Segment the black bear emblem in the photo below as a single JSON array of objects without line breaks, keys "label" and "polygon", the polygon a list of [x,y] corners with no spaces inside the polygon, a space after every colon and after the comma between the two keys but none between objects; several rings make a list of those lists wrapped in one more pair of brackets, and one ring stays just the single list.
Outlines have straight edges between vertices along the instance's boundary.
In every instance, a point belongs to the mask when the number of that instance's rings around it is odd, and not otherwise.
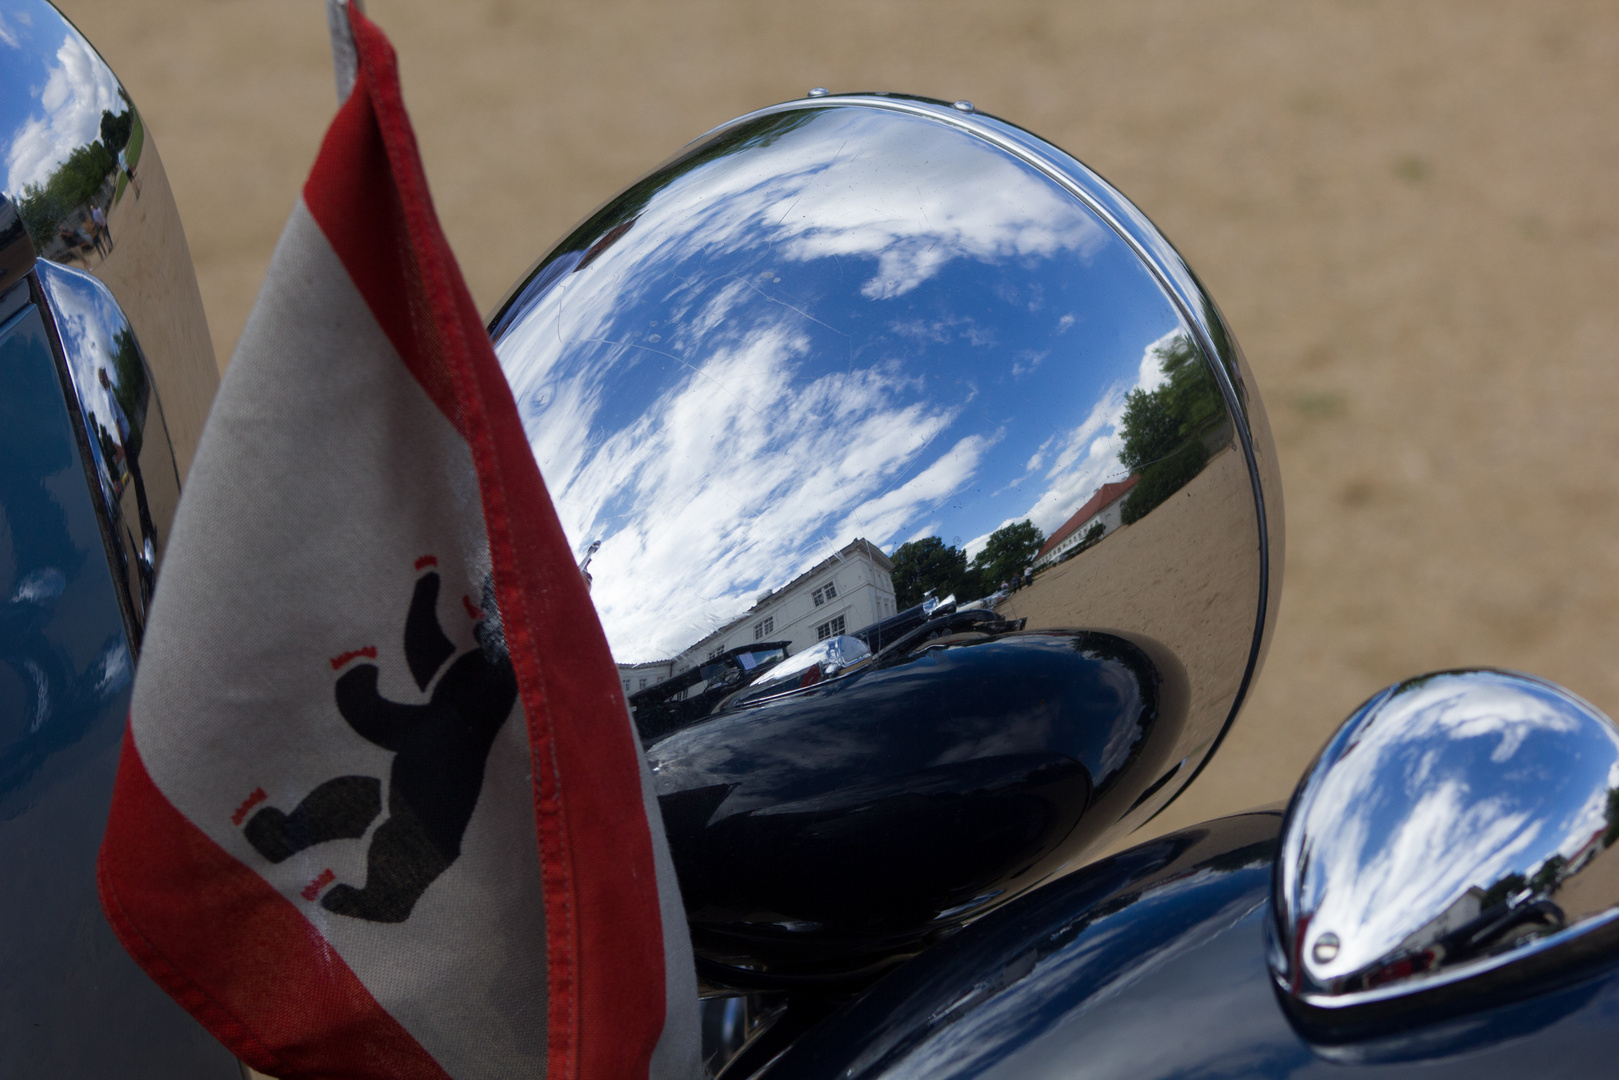
[{"label": "black bear emblem", "polygon": [[[400,704],[380,695],[376,664],[356,664],[335,682],[336,708],[353,730],[371,743],[395,753],[388,784],[388,818],[374,831],[367,856],[367,878],[363,889],[340,883],[321,896],[321,905],[335,913],[387,924],[405,921],[428,886],[454,862],[481,790],[488,754],[517,697],[516,679],[503,637],[485,618],[473,630],[479,645],[449,663],[425,704]],[[373,776],[339,776],[316,787],[289,814],[270,806],[259,810],[246,824],[245,837],[265,858],[277,863],[311,846],[333,840],[361,838],[381,811],[381,780]],[[431,570],[417,580],[404,632],[404,658],[418,686],[424,691],[455,651],[437,617],[440,576]]]}]

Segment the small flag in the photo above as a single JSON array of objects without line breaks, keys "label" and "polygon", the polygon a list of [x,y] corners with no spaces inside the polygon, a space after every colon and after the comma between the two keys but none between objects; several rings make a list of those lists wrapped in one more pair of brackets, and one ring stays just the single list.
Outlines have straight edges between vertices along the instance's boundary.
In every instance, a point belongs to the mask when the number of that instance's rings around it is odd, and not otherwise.
[{"label": "small flag", "polygon": [[252,1068],[280,1077],[632,1079],[699,1076],[695,982],[685,922],[650,783],[600,625],[540,477],[491,346],[434,214],[387,38],[350,5],[355,78],[278,245],[265,284],[216,400],[174,526],[144,644],[99,873],[103,907],[124,945],[156,980]]}]

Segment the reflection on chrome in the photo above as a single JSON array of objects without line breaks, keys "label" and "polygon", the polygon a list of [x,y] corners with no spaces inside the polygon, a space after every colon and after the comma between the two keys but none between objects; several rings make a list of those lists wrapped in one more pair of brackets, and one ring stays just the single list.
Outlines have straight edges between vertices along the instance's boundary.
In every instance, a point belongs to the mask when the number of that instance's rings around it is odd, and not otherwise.
[{"label": "reflection on chrome", "polygon": [[1609,852],[1619,834],[1619,727],[1591,706],[1553,684],[1518,674],[1482,670],[1437,673],[1398,684],[1373,698],[1347,721],[1302,781],[1288,815],[1275,872],[1275,935],[1270,963],[1277,982],[1305,1009],[1354,1011],[1422,992],[1461,993],[1536,974],[1554,976],[1589,952],[1613,947],[1619,908],[1619,856]]},{"label": "reflection on chrome", "polygon": [[[1264,413],[1221,316],[1170,246],[1126,200],[1072,157],[999,119],[918,98],[825,95],[766,109],[716,129],[610,202],[541,260],[493,317],[490,330],[542,473],[574,550],[599,541],[589,566],[592,593],[671,818],[678,868],[707,959],[790,968],[817,955],[845,966],[883,957],[1008,898],[1159,811],[1195,775],[1232,720],[1263,651],[1280,560],[1280,498]],[[756,844],[785,849],[846,828],[872,849],[828,864],[802,896],[873,894],[847,908],[798,902],[789,888],[760,890],[713,868]],[[922,804],[950,805],[953,825],[934,836],[920,823]],[[915,880],[876,888],[899,866]],[[917,867],[922,852],[954,869]],[[806,854],[778,885],[822,856]]]},{"label": "reflection on chrome", "polygon": [[[179,474],[187,470],[219,377],[185,238],[155,143],[124,87],[80,33],[45,0],[0,0],[0,217],[0,289],[29,270],[35,262],[86,271],[108,288],[140,342],[157,389],[161,392]],[[11,242],[13,228],[28,237],[28,245]],[[167,518],[158,517],[157,528],[166,529]]]},{"label": "reflection on chrome", "polygon": [[1000,592],[960,606],[953,595],[940,599],[930,589],[921,601],[887,617],[894,608],[893,562],[865,540],[857,540],[782,588],[765,593],[749,611],[692,644],[668,661],[618,665],[621,681],[641,736],[650,742],[720,711],[811,686],[861,669],[876,655],[888,660],[960,633],[991,634],[1023,629],[1026,620],[1006,621],[992,611],[1005,596]]},{"label": "reflection on chrome", "polygon": [[[926,623],[869,656],[860,642],[827,642],[808,652],[817,664],[835,652],[855,661],[825,677],[789,677],[757,688],[747,682],[705,716],[688,719],[651,741],[648,752],[703,976],[717,985],[770,987],[778,977],[856,983],[1040,882],[1091,846],[1145,796],[1178,740],[1185,718],[1185,679],[1158,643],[1097,632],[1027,631],[983,611],[938,614]],[[765,677],[793,662],[777,660]]]},{"label": "reflection on chrome", "polygon": [[[8,70],[35,82],[33,96],[7,95],[8,104],[31,106],[26,113],[0,117],[0,131],[11,135],[5,147],[5,190],[12,197],[40,258],[92,268],[111,252],[117,233],[115,222],[126,195],[138,194],[136,179],[145,139],[140,117],[117,80],[81,35],[57,16],[37,20],[30,16],[50,11],[39,3],[7,4],[8,11],[0,13],[0,51]],[[39,63],[35,70],[16,70],[22,58]]]},{"label": "reflection on chrome", "polygon": [[36,258],[31,241],[21,218],[12,202],[0,192],[0,293],[8,290],[32,269]]},{"label": "reflection on chrome", "polygon": [[141,620],[150,602],[165,537],[157,522],[171,521],[180,491],[178,473],[162,408],[136,336],[107,287],[90,274],[41,261],[36,268],[55,326],[78,403],[108,522],[112,528],[114,552],[133,613]]}]

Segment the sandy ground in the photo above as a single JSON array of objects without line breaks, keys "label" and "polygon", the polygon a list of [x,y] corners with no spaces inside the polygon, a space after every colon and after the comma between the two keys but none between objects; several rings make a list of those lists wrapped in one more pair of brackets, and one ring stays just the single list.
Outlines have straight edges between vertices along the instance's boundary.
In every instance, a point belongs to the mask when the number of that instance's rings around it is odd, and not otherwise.
[{"label": "sandy ground", "polygon": [[[1275,426],[1287,497],[1288,567],[1275,646],[1248,708],[1215,765],[1155,828],[1284,797],[1321,743],[1356,704],[1390,681],[1431,668],[1497,664],[1547,675],[1619,713],[1614,621],[1619,600],[1619,190],[1619,5],[1542,0],[1073,2],[884,2],[372,0],[368,8],[394,38],[439,210],[480,304],[487,308],[567,226],[685,141],[738,113],[821,86],[967,98],[1070,149],[1133,197],[1189,258],[1222,305],[1249,357]],[[335,104],[318,0],[63,0],[64,7],[120,73],[160,144],[187,227],[218,352],[229,356],[279,231]]]}]

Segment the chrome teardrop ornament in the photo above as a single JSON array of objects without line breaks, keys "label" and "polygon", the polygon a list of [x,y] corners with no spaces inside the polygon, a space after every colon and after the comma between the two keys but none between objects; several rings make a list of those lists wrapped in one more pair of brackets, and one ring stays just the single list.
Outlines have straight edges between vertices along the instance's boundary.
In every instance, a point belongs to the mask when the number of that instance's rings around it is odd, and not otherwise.
[{"label": "chrome teardrop ornament", "polygon": [[1275,867],[1271,973],[1298,1016],[1314,1022],[1353,1024],[1401,1013],[1408,1018],[1476,993],[1526,990],[1569,975],[1619,943],[1619,854],[1609,850],[1619,838],[1619,727],[1594,707],[1552,683],[1505,671],[1475,670],[1433,673],[1381,692],[1348,719],[1305,776],[1290,806]]}]

